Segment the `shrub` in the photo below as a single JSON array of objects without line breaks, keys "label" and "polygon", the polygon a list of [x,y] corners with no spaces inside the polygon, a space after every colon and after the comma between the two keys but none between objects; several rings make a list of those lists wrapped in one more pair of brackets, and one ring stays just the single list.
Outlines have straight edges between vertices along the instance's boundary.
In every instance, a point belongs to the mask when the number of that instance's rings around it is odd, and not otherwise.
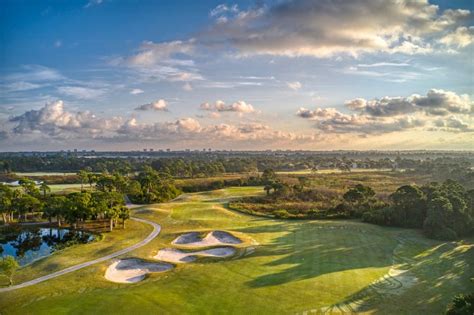
[{"label": "shrub", "polygon": [[280,210],[276,210],[272,213],[276,216],[275,217],[282,219],[286,219],[290,217],[290,214],[286,211],[288,210],[281,209]]},{"label": "shrub", "polygon": [[455,296],[450,304],[448,304],[446,311],[446,315],[469,315],[474,314],[474,293],[469,293],[471,294],[459,294]]}]

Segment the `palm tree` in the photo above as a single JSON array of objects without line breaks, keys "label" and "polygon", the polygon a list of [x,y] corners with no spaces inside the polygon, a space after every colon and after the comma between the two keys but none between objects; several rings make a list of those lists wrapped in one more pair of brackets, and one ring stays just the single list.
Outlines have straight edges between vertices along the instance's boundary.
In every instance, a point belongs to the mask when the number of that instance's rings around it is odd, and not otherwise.
[{"label": "palm tree", "polygon": [[88,172],[87,176],[87,180],[88,182],[90,187],[90,191],[92,191],[93,182],[94,183],[95,183],[97,179],[97,177],[94,173]]},{"label": "palm tree", "polygon": [[40,189],[43,193],[43,197],[45,200],[47,192],[50,192],[51,190],[51,188],[43,181],[40,186]]},{"label": "palm tree", "polygon": [[84,170],[81,170],[76,174],[80,177],[81,181],[81,191],[83,191],[83,187],[84,181],[85,183],[88,179],[88,174],[89,174],[88,172]]}]

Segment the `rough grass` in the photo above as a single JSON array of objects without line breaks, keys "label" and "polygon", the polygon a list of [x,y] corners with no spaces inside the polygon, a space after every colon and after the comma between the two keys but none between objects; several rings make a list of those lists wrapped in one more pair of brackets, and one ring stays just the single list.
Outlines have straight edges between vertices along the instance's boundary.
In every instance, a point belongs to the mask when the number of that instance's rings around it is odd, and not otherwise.
[{"label": "rough grass", "polygon": [[[352,297],[363,295],[369,306],[368,312],[379,314],[440,314],[455,293],[470,291],[469,277],[474,273],[472,240],[444,243],[426,239],[414,230],[381,227],[352,221],[287,221],[259,218],[230,211],[224,207],[231,198],[261,193],[261,188],[245,187],[185,195],[171,203],[150,206],[135,211],[135,215],[159,222],[162,226],[162,234],[151,243],[127,255],[151,260],[160,248],[169,247],[172,240],[181,233],[192,231],[225,230],[253,239],[260,244],[251,255],[219,261],[208,260],[180,265],[167,273],[152,275],[140,283],[128,285],[108,282],[103,276],[109,263],[98,264],[34,286],[0,295],[0,307],[2,314],[77,314],[123,314],[127,313],[146,314],[274,314],[303,313],[341,303],[350,303]],[[368,289],[370,284],[386,274],[394,262],[393,254],[397,247],[396,253],[411,262],[411,270],[419,280],[413,287],[380,300],[378,293]],[[401,235],[410,241],[401,246],[398,240]]]}]

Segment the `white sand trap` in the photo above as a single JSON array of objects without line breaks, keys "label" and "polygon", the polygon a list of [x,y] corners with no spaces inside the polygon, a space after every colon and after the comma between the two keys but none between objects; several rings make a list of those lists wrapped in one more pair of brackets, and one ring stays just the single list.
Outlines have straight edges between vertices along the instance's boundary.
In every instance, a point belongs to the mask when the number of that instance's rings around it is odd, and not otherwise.
[{"label": "white sand trap", "polygon": [[233,235],[227,232],[223,231],[212,231],[207,234],[204,238],[201,238],[198,232],[193,232],[184,234],[176,238],[172,243],[173,244],[190,246],[197,247],[203,247],[219,245],[230,245],[239,244],[243,242]]},{"label": "white sand trap", "polygon": [[173,266],[169,264],[165,263],[154,263],[132,258],[133,259],[128,259],[118,260],[114,261],[108,268],[105,274],[105,278],[110,281],[120,283],[133,283],[141,281],[145,278],[146,274],[156,272],[162,272],[167,271],[173,268]]},{"label": "white sand trap", "polygon": [[185,252],[178,249],[168,248],[163,249],[158,251],[157,255],[153,257],[158,260],[174,263],[187,263],[195,261],[199,257],[211,257],[224,258],[229,257],[235,254],[236,252],[235,248],[225,247],[216,248],[199,251],[189,252]]}]

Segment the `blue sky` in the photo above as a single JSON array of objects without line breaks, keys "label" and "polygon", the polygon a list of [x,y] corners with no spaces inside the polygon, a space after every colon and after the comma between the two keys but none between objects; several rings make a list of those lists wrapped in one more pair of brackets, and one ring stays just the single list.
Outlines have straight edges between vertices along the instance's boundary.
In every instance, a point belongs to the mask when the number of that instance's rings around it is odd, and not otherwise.
[{"label": "blue sky", "polygon": [[2,46],[0,54],[0,151],[83,148],[88,149],[192,148],[243,149],[474,149],[473,88],[473,1],[381,1],[377,0],[333,1],[153,1],[94,0],[90,1],[3,1],[0,19]]}]

